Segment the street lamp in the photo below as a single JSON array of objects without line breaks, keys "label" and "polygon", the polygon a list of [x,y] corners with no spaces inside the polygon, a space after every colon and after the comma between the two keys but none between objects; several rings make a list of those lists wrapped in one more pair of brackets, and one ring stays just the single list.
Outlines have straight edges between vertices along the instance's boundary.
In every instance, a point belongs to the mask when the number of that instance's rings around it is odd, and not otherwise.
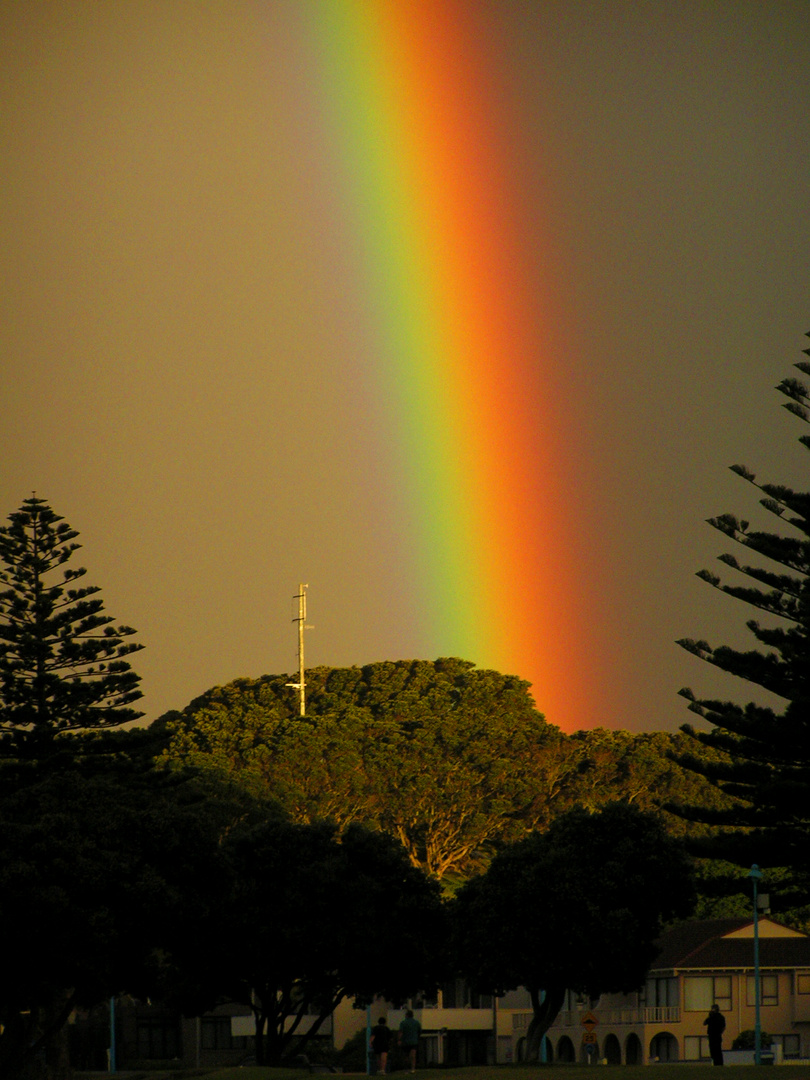
[{"label": "street lamp", "polygon": [[371,1076],[373,1071],[372,1035],[371,1012],[371,1005],[369,1001],[366,1007],[366,1069],[367,1075]]},{"label": "street lamp", "polygon": [[755,1065],[761,1065],[761,1034],[759,945],[758,908],[758,883],[761,877],[761,872],[757,864],[753,864],[748,875],[752,882],[753,891],[754,933],[754,973],[755,995],[755,1038],[754,1059]]}]

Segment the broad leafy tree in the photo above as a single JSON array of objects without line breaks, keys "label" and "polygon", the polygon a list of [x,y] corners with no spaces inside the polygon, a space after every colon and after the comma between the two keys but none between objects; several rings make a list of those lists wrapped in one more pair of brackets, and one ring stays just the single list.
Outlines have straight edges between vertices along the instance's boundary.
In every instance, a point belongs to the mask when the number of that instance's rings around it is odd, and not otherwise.
[{"label": "broad leafy tree", "polygon": [[118,726],[141,715],[130,707],[142,695],[138,689],[139,677],[131,668],[127,658],[143,646],[128,640],[135,631],[126,626],[113,626],[113,619],[104,613],[98,587],[79,584],[87,571],[67,565],[80,545],[74,541],[78,534],[40,498],[30,497],[9,518],[10,525],[0,528],[0,750],[7,756],[39,757],[63,734]]},{"label": "broad leafy tree", "polygon": [[557,790],[560,758],[551,750],[564,740],[536,709],[526,682],[454,659],[407,661],[373,664],[363,668],[308,670],[307,715],[299,718],[289,676],[269,676],[259,680],[242,680],[212,691],[162,722],[168,741],[166,758],[240,777],[277,800],[297,823],[332,819],[342,827],[357,821],[394,835],[403,844],[413,865],[446,882],[482,866],[495,842],[514,838],[548,818],[548,804]]},{"label": "broad leafy tree", "polygon": [[[709,731],[684,728],[695,742],[716,752],[712,761],[697,755],[685,761],[735,800],[734,807],[721,811],[696,808],[682,810],[688,816],[731,828],[716,841],[726,855],[744,865],[754,862],[791,868],[807,883],[810,875],[810,587],[810,493],[794,491],[786,486],[760,482],[746,466],[735,465],[732,470],[761,493],[760,503],[779,523],[778,533],[753,528],[748,522],[728,513],[710,520],[711,525],[745,552],[745,562],[726,551],[718,559],[743,579],[726,583],[716,574],[704,570],[699,574],[709,585],[759,611],[766,619],[751,619],[745,624],[760,647],[744,651],[689,638],[679,641],[685,649],[722,670],[768,690],[785,703],[781,710],[754,703],[743,704],[698,698],[690,689],[681,690],[693,711],[713,725]],[[786,409],[804,422],[810,421],[810,392],[802,381],[789,377],[777,387],[787,398]],[[810,450],[810,436],[804,434],[799,441]],[[796,365],[805,374],[810,374],[810,364]]]},{"label": "broad leafy tree", "polygon": [[497,853],[486,873],[467,882],[454,898],[453,913],[457,953],[463,974],[481,991],[503,992],[523,985],[530,992],[534,1015],[528,1031],[529,1057],[536,1057],[542,1038],[562,1006],[566,989],[589,994],[635,990],[642,984],[656,952],[655,941],[665,921],[689,915],[694,901],[691,865],[679,842],[668,834],[656,816],[616,802],[591,813],[579,808],[558,817],[545,832],[536,832]]},{"label": "broad leafy tree", "polygon": [[64,1026],[74,1006],[90,1006],[121,992],[153,996],[162,983],[166,967],[199,950],[199,939],[190,937],[228,881],[220,844],[224,819],[244,816],[244,804],[228,809],[191,780],[151,769],[144,759],[139,736],[124,736],[116,754],[105,748],[102,771],[97,754],[78,755],[58,769],[47,769],[0,797],[0,924],[6,929],[0,973],[0,1074],[5,1078],[66,1077]]},{"label": "broad leafy tree", "polygon": [[298,825],[277,821],[233,832],[223,844],[234,892],[204,925],[206,948],[198,951],[197,966],[188,963],[185,975],[198,977],[194,1012],[224,994],[251,1006],[256,1018],[258,1063],[277,1065],[293,1046],[300,1053],[341,1000],[348,995],[362,1001],[378,994],[395,1001],[436,985],[444,973],[447,938],[444,912],[438,884],[411,865],[403,848],[391,837],[352,824],[340,834],[333,824]]},{"label": "broad leafy tree", "polygon": [[631,732],[598,728],[573,734],[567,741],[569,769],[561,785],[557,800],[557,814],[578,805],[592,811],[613,801],[631,803],[643,810],[661,812],[669,831],[679,835],[689,832],[705,833],[707,828],[689,824],[667,809],[673,801],[719,808],[731,805],[732,800],[724,796],[702,776],[681,766],[676,759],[694,747],[693,740],[681,732]]}]

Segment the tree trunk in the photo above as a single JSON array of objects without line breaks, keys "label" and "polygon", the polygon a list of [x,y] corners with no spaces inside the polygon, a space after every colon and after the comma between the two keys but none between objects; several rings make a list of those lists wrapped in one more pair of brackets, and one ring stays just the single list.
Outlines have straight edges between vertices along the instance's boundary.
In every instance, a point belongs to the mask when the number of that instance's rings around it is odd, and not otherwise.
[{"label": "tree trunk", "polygon": [[556,1018],[563,1004],[565,993],[565,989],[561,987],[553,987],[546,990],[544,997],[542,991],[536,988],[529,988],[533,1014],[527,1033],[526,1046],[526,1060],[532,1062],[539,1061],[542,1042],[548,1030]]},{"label": "tree trunk", "polygon": [[273,1067],[281,1064],[291,1045],[297,1042],[297,1052],[304,1054],[309,1041],[317,1036],[324,1022],[333,1012],[345,995],[342,990],[335,994],[330,1003],[324,1007],[311,1025],[299,1034],[300,1025],[306,1014],[306,1003],[301,1001],[299,1011],[292,1011],[274,998],[271,1005],[266,1005],[263,997],[259,996],[259,1005],[254,1004],[254,1013],[256,1020],[256,1042],[257,1064]]},{"label": "tree trunk", "polygon": [[62,1026],[49,1029],[46,1033],[44,1041],[46,1073],[48,1080],[70,1080],[72,1074],[70,1060],[69,1031],[66,1021]]},{"label": "tree trunk", "polygon": [[266,1049],[264,1035],[264,1031],[266,1022],[266,1018],[263,1011],[254,1006],[255,1032],[255,1043],[256,1059],[257,1065],[264,1066],[266,1063]]},{"label": "tree trunk", "polygon": [[73,991],[63,991],[55,996],[48,1004],[34,1009],[29,1013],[21,1014],[17,1023],[9,1025],[3,1033],[2,1059],[3,1065],[3,1080],[70,1080],[71,1073],[69,1057],[69,1035],[66,1024],[73,1007]]}]

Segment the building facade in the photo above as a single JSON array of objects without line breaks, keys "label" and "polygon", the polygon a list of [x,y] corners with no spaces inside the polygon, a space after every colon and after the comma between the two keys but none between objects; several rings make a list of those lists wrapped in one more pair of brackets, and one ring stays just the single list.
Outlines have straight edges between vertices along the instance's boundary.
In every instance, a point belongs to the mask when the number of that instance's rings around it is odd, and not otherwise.
[{"label": "building facade", "polygon": [[[643,988],[629,995],[604,995],[596,1002],[577,1000],[570,994],[548,1035],[547,1049],[551,1060],[585,1062],[591,1059],[616,1064],[645,1064],[663,1061],[711,1062],[704,1022],[713,1003],[717,1003],[726,1021],[723,1043],[726,1052],[739,1033],[755,1029],[754,921],[741,918],[684,923],[661,938],[661,950]],[[761,1030],[771,1037],[775,1061],[795,1061],[810,1058],[810,938],[771,919],[759,919],[760,1010]],[[521,1029],[526,1027],[531,1014],[515,1015],[514,1053],[518,1059],[521,1053]]]},{"label": "building facade", "polygon": [[[632,994],[603,995],[592,1002],[569,993],[545,1041],[546,1060],[556,1062],[604,1061],[610,1064],[650,1064],[663,1061],[710,1062],[705,1018],[715,1002],[727,1020],[723,1043],[727,1062],[734,1059],[728,1052],[737,1035],[755,1026],[754,928],[752,920],[737,918],[685,923],[662,937],[658,956],[644,986]],[[532,1016],[528,993],[520,988],[498,998],[473,992],[462,979],[445,984],[434,998],[415,999],[409,1003],[423,1028],[417,1060],[420,1066],[456,1066],[519,1062],[525,1058],[527,1032]],[[187,1020],[157,1005],[119,1002],[115,1023],[119,1069],[174,1063],[189,1067],[239,1064],[252,1060],[255,1050],[253,1017],[245,1007],[224,1006],[202,1017]],[[770,1036],[775,1061],[810,1061],[810,938],[769,918],[759,919],[760,1010],[762,1031]],[[384,1014],[395,1031],[405,1012],[381,1000],[361,1011],[346,999],[319,1032],[322,1047],[328,1042],[336,1051]],[[73,1061],[75,1068],[102,1069],[109,1045],[109,1013],[75,1020]]]}]

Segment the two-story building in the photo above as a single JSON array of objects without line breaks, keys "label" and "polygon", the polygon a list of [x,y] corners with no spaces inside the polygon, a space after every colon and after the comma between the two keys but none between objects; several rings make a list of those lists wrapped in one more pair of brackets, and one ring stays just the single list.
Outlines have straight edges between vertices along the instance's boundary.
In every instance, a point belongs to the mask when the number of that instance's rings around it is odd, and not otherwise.
[{"label": "two-story building", "polygon": [[[713,1002],[718,1004],[726,1020],[723,1046],[727,1051],[738,1034],[755,1026],[754,928],[751,919],[733,918],[683,924],[661,937],[660,950],[644,986],[630,995],[606,995],[594,1002],[569,994],[546,1038],[546,1060],[560,1062],[606,1061],[612,1064],[649,1064],[659,1061],[710,1061],[704,1021]],[[414,999],[410,1004],[422,1026],[419,1065],[470,1065],[523,1061],[531,1013],[527,991],[518,989],[498,998],[473,992],[462,980],[445,984],[434,999]],[[249,1059],[254,1051],[253,1020],[244,1008],[223,1006],[204,1017],[184,1021],[173,1011],[140,1003],[120,1008],[117,1020],[119,1062],[128,1066],[172,1060],[190,1066],[239,1063]],[[759,921],[760,1001],[761,1029],[771,1037],[776,1061],[810,1060],[810,938],[764,916]],[[319,1033],[338,1050],[347,1040],[384,1014],[395,1031],[405,1012],[379,1000],[368,1013],[344,1001]],[[102,1058],[106,1044],[103,1020],[86,1028],[84,1040],[93,1039],[92,1061]],[[80,1058],[90,1061],[91,1045]]]},{"label": "two-story building", "polygon": [[[643,988],[630,995],[603,995],[597,1002],[579,1001],[570,995],[547,1036],[547,1056],[556,1061],[587,1061],[589,1057],[613,1064],[645,1064],[660,1061],[711,1061],[704,1021],[713,1003],[717,1002],[727,1022],[722,1046],[727,1050],[739,1033],[755,1028],[755,966],[753,921],[742,917],[685,923],[661,937],[660,950]],[[762,1030],[770,1035],[776,1061],[810,1058],[810,938],[769,918],[759,918],[760,1013]],[[530,1014],[515,1012],[511,1018],[515,1028],[513,1054],[519,1060]]]}]

